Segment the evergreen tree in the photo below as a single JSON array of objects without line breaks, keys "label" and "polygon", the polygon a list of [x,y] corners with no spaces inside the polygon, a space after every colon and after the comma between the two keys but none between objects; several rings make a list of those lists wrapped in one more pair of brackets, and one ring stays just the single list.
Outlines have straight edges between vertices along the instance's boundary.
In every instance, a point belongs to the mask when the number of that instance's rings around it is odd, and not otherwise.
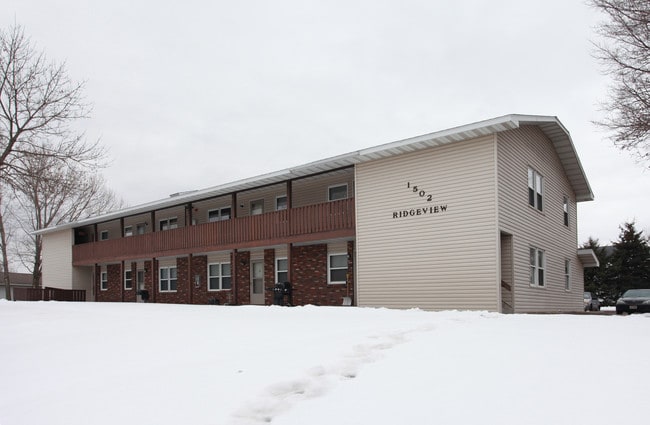
[{"label": "evergreen tree", "polygon": [[607,271],[608,259],[605,247],[600,247],[598,239],[594,239],[590,237],[588,241],[583,244],[582,248],[593,250],[599,262],[599,267],[589,267],[584,269],[584,290],[590,292],[595,296],[607,299],[609,294],[606,287],[608,279],[607,278]]},{"label": "evergreen tree", "polygon": [[643,235],[643,231],[636,232],[634,222],[627,222],[620,228],[621,232],[618,241],[614,243],[614,250],[611,260],[611,266],[613,273],[611,278],[618,297],[625,291],[629,289],[650,287],[650,248],[648,238]]}]

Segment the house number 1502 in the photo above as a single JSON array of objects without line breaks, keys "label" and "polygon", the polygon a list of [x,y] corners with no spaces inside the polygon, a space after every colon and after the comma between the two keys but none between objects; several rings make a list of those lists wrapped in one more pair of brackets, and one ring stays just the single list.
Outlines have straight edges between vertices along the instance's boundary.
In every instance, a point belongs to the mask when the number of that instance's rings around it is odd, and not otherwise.
[{"label": "house number 1502", "polygon": [[412,190],[412,192],[417,194],[424,199],[425,197],[428,202],[432,201],[432,194],[429,194],[424,190],[419,189],[417,185],[413,185],[412,186],[410,182],[407,182],[407,188]]}]

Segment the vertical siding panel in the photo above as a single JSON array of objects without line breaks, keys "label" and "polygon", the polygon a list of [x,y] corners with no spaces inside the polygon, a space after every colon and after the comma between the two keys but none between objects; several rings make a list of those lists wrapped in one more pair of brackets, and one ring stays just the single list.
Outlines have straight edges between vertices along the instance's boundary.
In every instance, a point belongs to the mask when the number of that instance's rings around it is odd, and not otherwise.
[{"label": "vertical siding panel", "polygon": [[[582,309],[582,295],[583,289],[582,266],[577,257],[577,225],[575,196],[558,156],[551,142],[537,126],[525,126],[518,129],[497,134],[499,197],[499,221],[500,229],[513,235],[513,267],[515,298],[515,312],[562,311],[577,311]],[[542,288],[529,286],[529,249],[532,245],[546,252],[546,285]],[[527,178],[528,167],[532,167],[544,177],[543,208],[541,212],[528,205]],[[571,260],[572,276],[572,287],[570,291],[564,290],[564,259]],[[570,199],[570,219],[568,228],[563,221],[563,196]]]},{"label": "vertical siding panel", "polygon": [[[400,308],[418,307],[426,309],[482,309],[498,311],[498,243],[496,198],[495,137],[489,136],[357,165],[356,177],[357,251],[357,266],[358,304],[365,306],[382,306]],[[394,214],[446,204],[447,212],[395,218]],[[406,186],[408,182],[433,197],[431,201]]]}]

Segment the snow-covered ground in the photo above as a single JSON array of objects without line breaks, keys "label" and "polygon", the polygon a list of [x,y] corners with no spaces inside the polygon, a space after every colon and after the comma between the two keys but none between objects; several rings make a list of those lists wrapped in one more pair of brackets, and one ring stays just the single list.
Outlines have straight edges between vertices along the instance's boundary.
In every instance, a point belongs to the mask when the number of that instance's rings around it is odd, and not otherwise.
[{"label": "snow-covered ground", "polygon": [[482,312],[433,312],[335,307],[252,307],[37,302],[0,302],[0,425],[192,424],[236,425],[270,423],[279,425],[360,424],[578,424],[645,423],[650,393],[650,315],[616,316],[594,315],[504,315]]}]

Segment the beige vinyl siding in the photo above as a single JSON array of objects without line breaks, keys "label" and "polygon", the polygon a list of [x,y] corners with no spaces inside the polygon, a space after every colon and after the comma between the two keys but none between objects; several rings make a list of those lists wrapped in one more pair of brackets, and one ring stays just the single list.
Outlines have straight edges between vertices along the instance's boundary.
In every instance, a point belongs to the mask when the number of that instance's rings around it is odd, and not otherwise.
[{"label": "beige vinyl siding", "polygon": [[64,230],[57,232],[44,234],[42,240],[42,256],[43,260],[42,279],[42,286],[54,287],[64,289],[77,289],[73,287],[72,265],[72,254],[73,230]]},{"label": "beige vinyl siding", "polygon": [[230,263],[231,258],[230,255],[230,251],[223,251],[219,252],[214,252],[207,255],[207,262],[208,264],[217,263]]},{"label": "beige vinyl siding", "polygon": [[203,224],[208,222],[208,212],[212,210],[228,207],[232,208],[231,209],[231,218],[234,211],[232,204],[232,196],[229,195],[208,200],[194,203],[193,206],[193,220],[195,220],[197,224]]},{"label": "beige vinyl siding", "polygon": [[354,168],[345,169],[296,180],[292,184],[292,207],[299,207],[321,203],[328,202],[329,187],[343,184],[347,184],[348,190],[348,199],[354,196]]},{"label": "beige vinyl siding", "polygon": [[176,257],[164,257],[166,258],[162,258],[158,259],[158,268],[167,267],[177,267],[177,261]]},{"label": "beige vinyl siding", "polygon": [[155,213],[155,231],[160,231],[160,224],[161,220],[173,218],[177,218],[177,224],[178,228],[185,227],[185,205],[175,207],[157,211]]},{"label": "beige vinyl siding", "polygon": [[[562,311],[574,311],[582,309],[583,269],[577,257],[577,225],[575,196],[552,144],[538,127],[529,126],[497,134],[499,196],[499,221],[500,229],[513,235],[514,281],[515,292],[514,296],[515,312]],[[529,283],[530,264],[529,247],[535,247],[546,251],[546,284],[544,288],[532,287]],[[543,211],[539,211],[528,204],[528,170],[530,166],[544,177]],[[564,259],[571,260],[571,289],[568,293],[564,288]],[[569,226],[564,226],[563,209],[563,196],[569,197]]]},{"label": "beige vinyl siding", "polygon": [[[498,238],[496,208],[495,138],[491,136],[429,149],[388,159],[359,164],[356,171],[357,257],[357,301],[360,306],[381,306],[397,308],[417,307],[434,310],[447,309],[474,309],[499,310],[498,278]],[[393,212],[408,211],[442,205],[447,205],[447,212],[393,218]],[[407,186],[409,182],[433,197],[431,203]]]},{"label": "beige vinyl siding", "polygon": [[276,197],[286,195],[287,187],[285,183],[281,184],[270,186],[259,189],[242,192],[237,195],[237,216],[242,217],[250,215],[251,201],[263,200],[264,202],[263,212],[267,213],[275,211],[275,205]]},{"label": "beige vinyl siding", "polygon": [[[151,233],[151,215],[147,213],[141,214],[136,216],[126,217],[124,220],[124,227],[132,226],[133,235],[137,235],[137,225],[146,223],[145,228],[145,233]],[[122,233],[123,235],[123,230]]]},{"label": "beige vinyl siding", "polygon": [[122,237],[122,230],[120,227],[120,221],[118,220],[107,222],[97,224],[97,240],[99,241],[103,240],[101,238],[102,232],[108,231],[108,240],[114,239],[118,239]]}]

